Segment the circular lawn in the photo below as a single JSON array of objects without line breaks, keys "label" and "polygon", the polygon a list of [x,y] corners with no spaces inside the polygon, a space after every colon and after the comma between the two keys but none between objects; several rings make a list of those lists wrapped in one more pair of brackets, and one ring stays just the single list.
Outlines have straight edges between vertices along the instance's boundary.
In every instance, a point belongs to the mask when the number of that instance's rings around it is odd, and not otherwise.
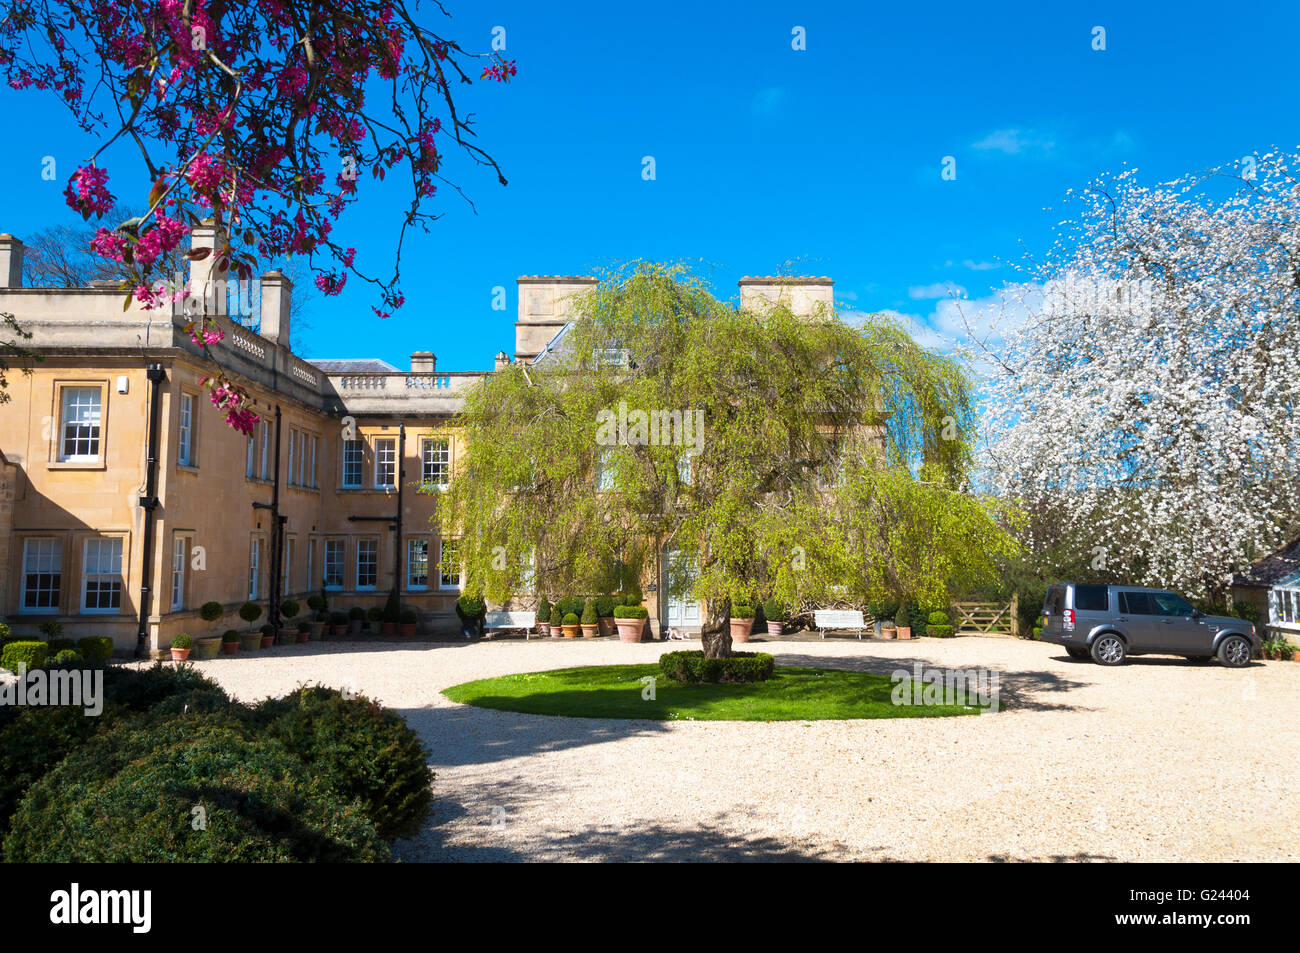
[{"label": "circular lawn", "polygon": [[[769,721],[794,720],[838,720],[909,717],[939,717],[980,714],[975,704],[922,704],[924,685],[913,680],[910,689],[888,675],[819,668],[778,666],[770,679],[761,682],[684,684],[665,678],[658,664],[578,667],[505,676],[468,682],[445,689],[443,695],[455,702],[486,708],[532,714],[621,719]],[[653,676],[653,691],[645,680]],[[905,703],[894,703],[897,694]]]}]

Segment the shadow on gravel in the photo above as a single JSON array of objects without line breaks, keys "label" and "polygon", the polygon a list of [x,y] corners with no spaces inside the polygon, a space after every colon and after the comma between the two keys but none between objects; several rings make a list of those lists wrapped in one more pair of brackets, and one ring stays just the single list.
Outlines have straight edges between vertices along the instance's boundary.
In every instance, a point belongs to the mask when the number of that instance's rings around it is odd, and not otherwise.
[{"label": "shadow on gravel", "polygon": [[[993,669],[1000,674],[1000,692],[1002,708],[1020,711],[1085,711],[1090,709],[1067,701],[1068,693],[1089,684],[1048,671],[1008,671],[1004,669]],[[944,668],[930,659],[909,656],[889,658],[861,656],[835,657],[782,653],[777,660],[777,665],[804,666],[876,673],[889,675],[899,668],[913,673],[916,662],[921,664],[922,672]],[[977,666],[963,666],[967,671]]]},{"label": "shadow on gravel", "polygon": [[610,720],[537,715],[494,710],[465,705],[452,707],[396,709],[411,727],[416,730],[434,753],[437,763],[448,765],[486,764],[530,755],[622,740],[637,735],[658,733],[666,730],[666,724],[645,720]]}]

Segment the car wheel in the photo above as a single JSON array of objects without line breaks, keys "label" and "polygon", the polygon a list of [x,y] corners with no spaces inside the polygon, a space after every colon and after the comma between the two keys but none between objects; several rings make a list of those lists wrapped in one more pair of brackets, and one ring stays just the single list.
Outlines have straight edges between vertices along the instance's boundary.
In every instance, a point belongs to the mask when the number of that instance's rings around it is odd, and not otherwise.
[{"label": "car wheel", "polygon": [[1113,666],[1121,664],[1125,660],[1127,652],[1123,639],[1116,635],[1110,634],[1102,634],[1091,645],[1091,656],[1098,665]]},{"label": "car wheel", "polygon": [[1078,659],[1086,659],[1090,656],[1086,649],[1076,648],[1067,648],[1066,651],[1071,658]]},{"label": "car wheel", "polygon": [[1232,635],[1226,638],[1221,642],[1217,654],[1220,661],[1224,666],[1236,668],[1243,667],[1250,663],[1252,651],[1249,641],[1241,636]]}]

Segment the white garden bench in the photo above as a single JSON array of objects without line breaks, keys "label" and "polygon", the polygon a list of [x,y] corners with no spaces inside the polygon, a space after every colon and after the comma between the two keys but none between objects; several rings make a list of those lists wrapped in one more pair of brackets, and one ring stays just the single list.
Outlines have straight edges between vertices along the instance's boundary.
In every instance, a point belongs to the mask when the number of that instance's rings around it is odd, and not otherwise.
[{"label": "white garden bench", "polygon": [[820,632],[824,640],[827,630],[841,630],[856,629],[857,637],[861,639],[863,630],[866,626],[862,612],[855,610],[814,610],[814,625]]},{"label": "white garden bench", "polygon": [[535,611],[490,611],[485,614],[484,625],[484,632],[489,638],[492,631],[501,631],[517,629],[525,629],[526,639],[530,638],[531,632],[536,624]]}]

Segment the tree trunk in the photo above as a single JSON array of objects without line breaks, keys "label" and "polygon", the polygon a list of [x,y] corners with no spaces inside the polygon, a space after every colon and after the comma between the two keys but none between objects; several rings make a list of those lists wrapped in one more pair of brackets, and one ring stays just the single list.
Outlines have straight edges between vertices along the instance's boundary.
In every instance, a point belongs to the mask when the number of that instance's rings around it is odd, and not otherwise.
[{"label": "tree trunk", "polygon": [[732,656],[732,641],[730,631],[730,621],[729,602],[724,601],[720,615],[717,611],[714,602],[710,601],[707,612],[707,618],[701,630],[701,637],[705,658],[724,658]]}]

